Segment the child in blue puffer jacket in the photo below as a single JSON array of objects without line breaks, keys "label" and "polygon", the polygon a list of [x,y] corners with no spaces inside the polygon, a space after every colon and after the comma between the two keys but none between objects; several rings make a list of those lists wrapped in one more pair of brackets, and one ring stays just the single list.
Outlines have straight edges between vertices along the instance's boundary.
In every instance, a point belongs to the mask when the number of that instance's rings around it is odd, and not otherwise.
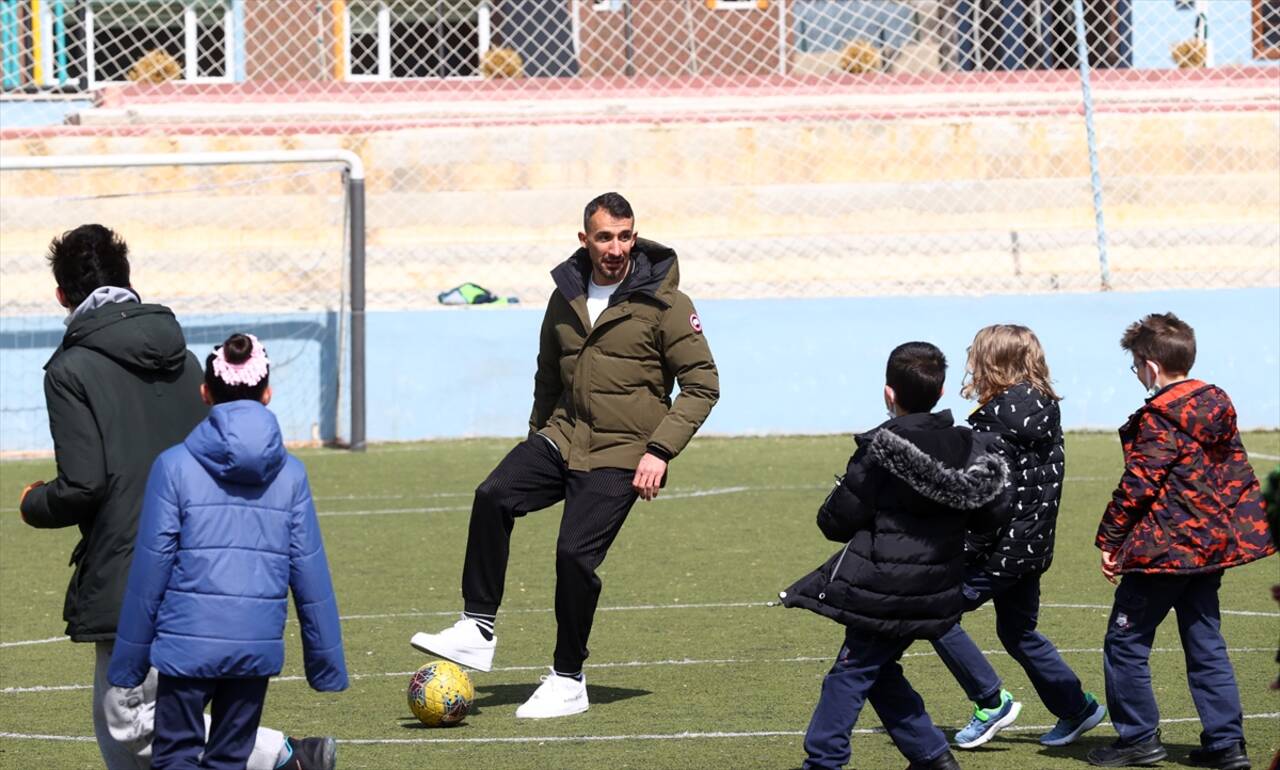
[{"label": "child in blue puffer jacket", "polygon": [[[234,334],[208,356],[201,395],[213,409],[182,443],[163,452],[154,463],[148,480],[130,572],[108,676],[114,687],[138,687],[152,665],[159,671],[152,768],[243,768],[253,747],[270,677],[282,671],[288,594],[292,589],[302,633],[306,677],[313,689],[332,693],[348,686],[337,606],[305,468],[285,450],[277,420],[270,411],[269,362],[262,344],[252,335]],[[203,711],[213,702],[207,742]]]}]

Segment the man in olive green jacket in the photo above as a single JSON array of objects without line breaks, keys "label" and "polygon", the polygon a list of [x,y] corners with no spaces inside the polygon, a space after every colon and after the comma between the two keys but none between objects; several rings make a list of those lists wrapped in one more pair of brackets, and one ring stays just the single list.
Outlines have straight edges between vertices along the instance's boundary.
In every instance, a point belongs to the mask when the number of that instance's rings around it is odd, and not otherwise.
[{"label": "man in olive green jacket", "polygon": [[[654,500],[665,481],[667,465],[685,447],[719,398],[718,374],[698,316],[690,299],[678,289],[677,257],[673,249],[636,237],[632,208],[617,192],[594,198],[585,209],[579,250],[551,272],[556,285],[542,324],[529,437],[511,451],[476,490],[462,580],[463,620],[437,634],[417,633],[410,642],[416,648],[483,671],[490,671],[496,643],[493,626],[502,597],[514,518],[565,501],[557,543],[555,607],[558,630],[552,672],[515,715],[521,718],[547,718],[579,713],[589,708],[582,665],[588,655],[587,642],[601,587],[596,571],[637,498]],[[679,383],[679,395],[671,399],[674,384]]]}]

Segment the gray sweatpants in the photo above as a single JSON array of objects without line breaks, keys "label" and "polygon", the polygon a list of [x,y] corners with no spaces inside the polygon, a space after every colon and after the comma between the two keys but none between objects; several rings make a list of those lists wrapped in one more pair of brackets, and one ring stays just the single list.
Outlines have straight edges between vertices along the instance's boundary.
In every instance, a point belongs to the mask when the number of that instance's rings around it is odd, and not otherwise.
[{"label": "gray sweatpants", "polygon": [[[126,744],[114,738],[108,725],[105,700],[110,686],[107,677],[114,642],[97,642],[93,691],[93,720],[95,736],[107,770],[151,770],[151,744],[154,733],[154,707],[155,687],[144,687],[140,690],[153,700],[132,711],[138,722],[128,728],[128,732],[137,738]],[[285,740],[284,733],[260,726],[253,751],[247,763],[246,770],[275,770]],[[157,672],[152,668],[147,678],[153,681]],[[206,735],[208,730],[210,718],[206,713],[205,718]]]}]

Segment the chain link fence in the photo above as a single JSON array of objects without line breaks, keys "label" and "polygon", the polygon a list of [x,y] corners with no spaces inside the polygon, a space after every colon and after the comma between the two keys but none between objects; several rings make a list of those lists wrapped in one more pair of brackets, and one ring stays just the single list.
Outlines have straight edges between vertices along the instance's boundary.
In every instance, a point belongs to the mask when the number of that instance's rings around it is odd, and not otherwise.
[{"label": "chain link fence", "polygon": [[[546,270],[574,247],[579,207],[597,192],[617,188],[634,201],[642,234],[675,245],[684,256],[684,282],[701,297],[1003,292],[1273,285],[1280,281],[1280,0],[1083,0],[1080,26],[1068,0],[0,0],[4,95],[0,147],[5,154],[342,147],[359,152],[369,169],[369,306],[374,310],[431,306],[437,292],[467,280],[537,303],[548,293]],[[252,191],[194,171],[170,185],[202,193],[153,197],[117,222],[128,234],[150,232],[162,221],[208,221],[183,233],[168,228],[163,247],[144,257],[163,265],[230,258],[277,259],[285,272],[307,270],[309,256],[270,236],[276,224],[302,221],[315,209],[312,191],[277,172],[265,172]],[[75,221],[59,202],[94,189],[88,173],[82,187],[46,187],[47,177],[5,180],[5,264]],[[1097,163],[1090,165],[1080,67],[1085,54],[1093,92]],[[257,238],[238,237],[237,225],[258,200],[271,212]],[[1090,180],[1099,171],[1101,218]]]}]

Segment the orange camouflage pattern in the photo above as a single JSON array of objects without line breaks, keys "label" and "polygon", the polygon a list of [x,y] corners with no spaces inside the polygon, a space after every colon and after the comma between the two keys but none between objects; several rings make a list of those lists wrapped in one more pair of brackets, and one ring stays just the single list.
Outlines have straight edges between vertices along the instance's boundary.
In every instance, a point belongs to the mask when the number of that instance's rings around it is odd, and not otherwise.
[{"label": "orange camouflage pattern", "polygon": [[1196,380],[1185,380],[1161,390],[1128,419],[1119,432],[1125,456],[1125,471],[1099,526],[1095,544],[1103,550],[1114,551],[1120,573],[1192,574],[1217,571],[1251,562],[1274,553],[1259,483],[1240,439],[1234,406],[1227,394],[1216,386]]}]

